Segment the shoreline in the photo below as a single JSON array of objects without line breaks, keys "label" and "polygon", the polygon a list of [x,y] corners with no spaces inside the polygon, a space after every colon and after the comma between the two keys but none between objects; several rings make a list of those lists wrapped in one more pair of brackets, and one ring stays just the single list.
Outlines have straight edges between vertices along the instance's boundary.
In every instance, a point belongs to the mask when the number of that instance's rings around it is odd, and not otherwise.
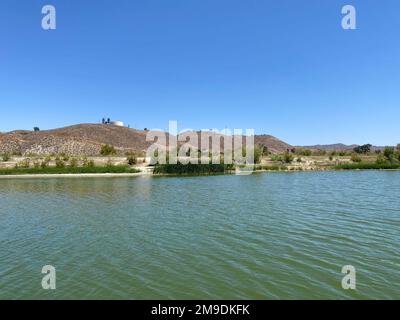
[{"label": "shoreline", "polygon": [[[126,177],[138,177],[142,176],[159,177],[176,177],[199,176],[211,176],[220,175],[222,174],[206,175],[192,175],[186,174],[182,175],[176,174],[154,174],[150,172],[146,172],[142,171],[137,173],[81,173],[73,174],[75,173],[63,174],[24,174],[4,175],[0,175],[0,180],[13,179],[28,179],[51,178],[97,178],[101,177],[105,178]],[[340,170],[259,170],[252,172],[252,174],[263,173],[310,173],[333,172],[340,172],[363,171],[400,171],[400,169],[356,169],[346,170],[342,169]],[[232,173],[228,175],[236,175]]]},{"label": "shoreline", "polygon": [[105,177],[109,178],[118,177],[130,177],[147,176],[151,176],[151,173],[143,172],[137,173],[80,173],[76,174],[72,173],[66,174],[26,174],[4,175],[0,175],[0,179],[13,179],[34,178],[88,178]]}]

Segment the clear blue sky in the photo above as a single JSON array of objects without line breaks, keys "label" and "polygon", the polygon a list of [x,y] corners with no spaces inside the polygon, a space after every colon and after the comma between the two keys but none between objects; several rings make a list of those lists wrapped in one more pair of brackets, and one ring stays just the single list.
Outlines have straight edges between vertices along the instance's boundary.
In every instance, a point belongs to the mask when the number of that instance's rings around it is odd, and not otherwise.
[{"label": "clear blue sky", "polygon": [[[379,145],[400,143],[400,0],[328,0],[275,0],[84,0],[1,0],[0,5],[0,131],[30,129],[34,126],[46,129],[79,123],[98,122],[104,115],[139,128],[166,128],[169,120],[177,120],[180,129],[231,128],[254,128],[257,133],[272,134],[294,145],[305,145],[321,143],[371,143]],[[57,31],[44,31],[41,27],[41,7],[51,3],[57,8]],[[351,31],[341,29],[341,7],[352,3],[357,9],[357,30]]]}]

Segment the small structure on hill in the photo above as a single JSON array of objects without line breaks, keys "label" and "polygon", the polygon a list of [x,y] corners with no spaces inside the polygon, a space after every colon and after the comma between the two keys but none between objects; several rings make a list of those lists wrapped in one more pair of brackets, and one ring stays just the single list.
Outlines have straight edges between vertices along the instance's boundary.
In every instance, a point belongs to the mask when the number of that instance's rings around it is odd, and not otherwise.
[{"label": "small structure on hill", "polygon": [[109,118],[105,119],[104,117],[102,120],[102,124],[111,125],[119,126],[120,127],[124,127],[124,123],[121,121],[111,121],[111,119]]}]

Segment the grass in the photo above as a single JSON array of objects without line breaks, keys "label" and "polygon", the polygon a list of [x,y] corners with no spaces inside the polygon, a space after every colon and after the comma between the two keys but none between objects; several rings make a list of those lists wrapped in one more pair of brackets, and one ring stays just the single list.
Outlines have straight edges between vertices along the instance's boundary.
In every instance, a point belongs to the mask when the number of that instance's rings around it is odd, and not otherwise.
[{"label": "grass", "polygon": [[354,163],[352,164],[346,164],[335,166],[336,171],[337,170],[385,170],[396,169],[400,169],[400,164],[380,163]]},{"label": "grass", "polygon": [[153,173],[156,174],[161,174],[182,175],[206,175],[227,173],[231,173],[234,169],[232,165],[218,164],[183,164],[180,163],[176,164],[169,164],[155,165]]},{"label": "grass", "polygon": [[109,166],[101,167],[96,166],[92,167],[61,167],[29,168],[22,168],[0,169],[0,175],[13,175],[36,174],[83,174],[106,173],[136,173],[140,172],[140,170],[126,166]]}]

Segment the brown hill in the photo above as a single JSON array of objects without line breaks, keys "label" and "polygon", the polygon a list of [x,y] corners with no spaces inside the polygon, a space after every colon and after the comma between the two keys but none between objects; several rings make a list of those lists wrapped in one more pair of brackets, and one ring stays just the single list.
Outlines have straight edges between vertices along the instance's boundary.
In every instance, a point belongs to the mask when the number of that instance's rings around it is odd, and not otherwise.
[{"label": "brown hill", "polygon": [[255,144],[266,146],[270,152],[277,153],[285,152],[293,148],[292,146],[280,140],[273,136],[269,135],[255,135]]},{"label": "brown hill", "polygon": [[[0,133],[0,154],[9,153],[34,154],[42,154],[63,153],[73,155],[98,155],[102,145],[106,144],[113,145],[117,150],[119,154],[134,151],[145,151],[152,143],[146,141],[146,131],[133,129],[111,125],[95,124],[80,124],[62,128],[36,132],[19,130],[6,133]],[[259,135],[255,137],[255,143],[265,145],[271,152],[282,152],[292,147],[280,140],[272,136],[266,135]]]}]

